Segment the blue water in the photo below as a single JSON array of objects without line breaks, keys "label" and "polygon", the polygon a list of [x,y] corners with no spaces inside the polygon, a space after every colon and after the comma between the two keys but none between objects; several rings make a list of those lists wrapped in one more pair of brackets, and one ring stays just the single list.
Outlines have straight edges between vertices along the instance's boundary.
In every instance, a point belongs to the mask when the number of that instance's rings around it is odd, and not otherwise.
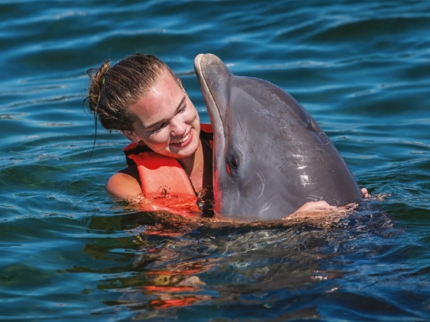
[{"label": "blue water", "polygon": [[[0,321],[123,321],[132,320],[167,321],[277,321],[305,319],[327,321],[381,320],[386,321],[417,321],[430,319],[430,110],[430,1],[341,1],[255,1],[72,1],[2,0],[0,4],[0,132]],[[128,141],[119,133],[108,133],[99,126],[94,153],[90,160],[94,137],[93,118],[82,105],[88,84],[87,69],[98,66],[108,58],[116,61],[135,52],[155,54],[168,63],[181,78],[203,121],[209,121],[193,70],[193,59],[198,53],[209,52],[218,55],[235,74],[259,77],[275,83],[294,96],[314,117],[340,151],[361,187],[367,187],[373,195],[390,195],[382,200],[365,203],[356,213],[329,229],[303,225],[292,227],[226,227],[170,225],[153,214],[137,213],[125,205],[113,203],[103,188],[110,175],[126,165],[121,150]]]}]

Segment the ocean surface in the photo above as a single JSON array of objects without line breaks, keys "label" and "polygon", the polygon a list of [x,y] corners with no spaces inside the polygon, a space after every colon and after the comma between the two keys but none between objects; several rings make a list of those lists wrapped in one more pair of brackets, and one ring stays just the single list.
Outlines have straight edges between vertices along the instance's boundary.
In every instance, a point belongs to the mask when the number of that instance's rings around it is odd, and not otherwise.
[{"label": "ocean surface", "polygon": [[[79,1],[1,0],[0,6],[0,321],[278,321],[307,319],[317,321],[427,321],[430,316],[430,1],[424,0],[228,1]],[[189,229],[161,222],[156,214],[136,212],[125,204],[112,202],[104,189],[109,176],[126,165],[122,151],[127,141],[120,133],[109,133],[99,125],[94,147],[94,120],[84,104],[89,81],[86,71],[110,59],[114,62],[136,52],[154,54],[167,62],[180,77],[203,122],[209,120],[193,69],[193,58],[200,53],[214,53],[227,63],[234,74],[258,77],[276,84],[292,95],[309,111],[338,148],[361,187],[367,187],[373,196],[386,196],[365,202],[352,214],[329,228],[300,225],[293,227],[224,227],[198,226]]]}]

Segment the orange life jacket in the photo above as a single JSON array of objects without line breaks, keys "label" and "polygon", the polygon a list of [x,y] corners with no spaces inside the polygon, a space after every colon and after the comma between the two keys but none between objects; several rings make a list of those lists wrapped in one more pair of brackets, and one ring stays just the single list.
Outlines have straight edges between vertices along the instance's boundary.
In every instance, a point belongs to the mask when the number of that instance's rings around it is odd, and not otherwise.
[{"label": "orange life jacket", "polygon": [[[170,212],[177,213],[179,208],[182,210],[179,213],[201,211],[197,206],[197,195],[187,174],[180,164],[176,159],[158,154],[142,143],[140,141],[139,144],[135,143],[128,144],[124,149],[128,166],[135,165],[137,167],[141,184],[142,192],[146,199],[153,199],[162,208]],[[200,138],[209,142],[212,148],[212,141],[213,137],[211,124],[201,124]],[[160,210],[160,207],[146,209],[149,210]]]}]

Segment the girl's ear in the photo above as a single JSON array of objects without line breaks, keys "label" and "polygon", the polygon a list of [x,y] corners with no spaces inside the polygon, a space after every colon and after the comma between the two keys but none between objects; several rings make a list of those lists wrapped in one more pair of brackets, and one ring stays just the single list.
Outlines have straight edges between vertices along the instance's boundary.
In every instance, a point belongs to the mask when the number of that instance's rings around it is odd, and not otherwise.
[{"label": "girl's ear", "polygon": [[140,140],[140,139],[135,133],[135,132],[127,130],[122,130],[122,132],[130,141],[134,143],[138,143]]}]

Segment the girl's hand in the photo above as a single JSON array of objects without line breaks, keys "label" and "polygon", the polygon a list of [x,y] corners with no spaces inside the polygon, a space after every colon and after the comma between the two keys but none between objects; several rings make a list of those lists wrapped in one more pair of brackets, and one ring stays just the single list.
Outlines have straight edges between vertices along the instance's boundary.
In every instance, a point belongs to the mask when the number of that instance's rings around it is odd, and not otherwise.
[{"label": "girl's hand", "polygon": [[369,198],[371,196],[369,192],[368,194],[368,190],[366,188],[362,188],[361,191],[364,199],[365,198]]},{"label": "girl's hand", "polygon": [[326,201],[322,200],[320,201],[312,202],[308,202],[306,203],[297,210],[296,209],[295,213],[302,212],[311,212],[328,211],[336,209],[336,207],[334,206],[329,205]]},{"label": "girl's hand", "polygon": [[[320,201],[312,202],[308,202],[306,203],[294,212],[294,214],[296,214],[302,212],[316,212],[327,211],[331,211],[337,208],[337,207],[329,205],[326,201],[322,200]],[[370,196],[367,189],[362,187],[361,191],[364,199],[365,198],[369,198]]]}]

